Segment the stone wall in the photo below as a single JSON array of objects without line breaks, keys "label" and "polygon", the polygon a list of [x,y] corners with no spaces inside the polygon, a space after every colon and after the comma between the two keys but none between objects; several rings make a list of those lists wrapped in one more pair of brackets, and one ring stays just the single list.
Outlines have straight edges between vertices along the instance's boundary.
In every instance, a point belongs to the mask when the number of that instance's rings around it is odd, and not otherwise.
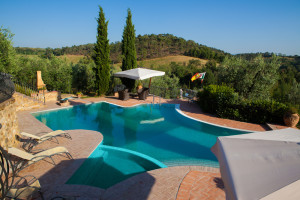
[{"label": "stone wall", "polygon": [[16,111],[29,110],[35,108],[43,107],[44,106],[43,102],[36,100],[23,94],[16,92],[15,92],[13,96],[14,97],[16,102],[15,101],[16,107]]},{"label": "stone wall", "polygon": [[0,131],[0,145],[5,149],[7,149],[7,147],[17,146],[19,142],[17,141],[16,137],[19,133],[18,123],[17,119],[16,110],[16,103],[15,98],[11,98],[1,103],[0,104],[0,122],[1,126]]},{"label": "stone wall", "polygon": [[53,91],[45,93],[45,98],[46,102],[51,101],[57,101],[58,97],[58,95],[59,95],[57,91]]}]

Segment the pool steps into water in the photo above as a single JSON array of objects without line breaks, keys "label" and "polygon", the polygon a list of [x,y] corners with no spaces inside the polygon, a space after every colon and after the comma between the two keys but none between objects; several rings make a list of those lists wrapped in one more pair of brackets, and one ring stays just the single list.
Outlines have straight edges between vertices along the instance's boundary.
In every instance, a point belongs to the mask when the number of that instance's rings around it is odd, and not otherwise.
[{"label": "pool steps into water", "polygon": [[93,186],[103,188],[101,189],[106,189],[109,187],[134,175],[148,171],[160,168],[164,168],[168,167],[159,161],[144,154],[130,150],[122,148],[109,146],[105,145],[99,145],[97,148],[90,156],[72,176],[67,182],[67,184],[80,184]]}]

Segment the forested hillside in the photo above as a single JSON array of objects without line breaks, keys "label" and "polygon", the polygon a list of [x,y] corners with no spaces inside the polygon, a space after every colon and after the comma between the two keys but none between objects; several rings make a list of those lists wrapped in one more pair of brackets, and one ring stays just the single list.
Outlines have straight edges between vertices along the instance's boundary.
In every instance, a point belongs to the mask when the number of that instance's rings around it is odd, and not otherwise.
[{"label": "forested hillside", "polygon": [[[182,38],[169,34],[162,34],[156,35],[153,34],[149,35],[137,35],[136,40],[137,59],[142,60],[162,57],[174,55],[183,55],[195,57],[205,59],[213,59],[220,62],[224,59],[225,55],[229,55],[229,54],[217,49],[216,49],[202,45],[190,40],[186,40]],[[45,55],[45,57],[49,57],[49,55],[59,56],[68,54],[71,55],[83,55],[91,57],[93,56],[94,48],[94,44],[86,44],[77,46],[57,48],[53,49],[49,48],[43,49],[38,48],[16,47],[15,49],[18,54],[33,55]],[[113,63],[117,63],[121,62],[121,42],[110,43],[110,58]]]}]

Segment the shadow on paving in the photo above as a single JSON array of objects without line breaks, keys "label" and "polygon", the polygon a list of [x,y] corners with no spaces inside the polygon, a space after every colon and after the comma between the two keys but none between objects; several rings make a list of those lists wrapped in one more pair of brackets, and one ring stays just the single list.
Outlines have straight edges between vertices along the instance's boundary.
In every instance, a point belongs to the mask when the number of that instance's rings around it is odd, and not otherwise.
[{"label": "shadow on paving", "polygon": [[[74,199],[78,198],[89,199],[101,199],[105,193],[106,199],[129,199],[133,199],[131,195],[136,194],[133,196],[139,196],[139,200],[147,199],[155,180],[151,175],[145,173],[143,181],[135,182],[129,182],[133,185],[140,184],[139,190],[130,190],[130,184],[122,185],[121,179],[117,180],[119,176],[124,176],[121,171],[114,167],[101,162],[102,158],[92,158],[82,159],[64,160],[58,161],[65,156],[63,155],[57,155],[53,157],[57,164],[44,174],[38,178],[41,185],[44,199]],[[35,175],[35,171],[39,164],[51,165],[48,158],[47,158],[26,168],[26,172],[19,174],[22,176],[29,175]],[[108,192],[95,185],[106,185],[108,184],[118,185],[117,188],[126,188],[129,190],[119,190],[124,192],[119,195],[115,192],[111,193],[108,187]],[[80,171],[80,168],[84,162],[95,163],[99,165],[95,166],[91,166],[90,170],[83,173],[84,174],[79,174],[75,171]],[[127,178],[136,174],[131,174],[124,177]],[[129,193],[126,197],[125,193]]]}]

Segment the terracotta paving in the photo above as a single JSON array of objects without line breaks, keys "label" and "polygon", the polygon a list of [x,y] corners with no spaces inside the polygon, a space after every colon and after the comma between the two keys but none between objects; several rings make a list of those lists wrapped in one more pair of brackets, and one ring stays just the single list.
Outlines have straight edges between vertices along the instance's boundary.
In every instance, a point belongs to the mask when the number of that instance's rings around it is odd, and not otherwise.
[{"label": "terracotta paving", "polygon": [[[207,167],[199,166],[178,166],[176,167],[171,167],[149,171],[135,176],[128,179],[113,186],[105,191],[102,197],[103,200],[145,200],[143,199],[152,200],[175,200],[181,183],[189,172],[196,170],[203,173],[202,179],[212,179],[220,177],[219,169]],[[224,191],[221,189],[215,191],[221,196],[225,197]],[[215,196],[208,191],[204,191],[205,194],[209,196]],[[215,182],[211,183],[211,184],[214,189],[216,187]]]},{"label": "terracotta paving", "polygon": [[[220,185],[221,183],[219,169],[200,166],[183,166],[166,168],[150,171],[137,175],[117,184],[106,190],[88,186],[76,185],[66,185],[65,183],[92,152],[98,144],[102,141],[103,137],[99,132],[84,130],[72,130],[68,131],[73,139],[59,138],[59,144],[52,142],[45,142],[37,147],[39,148],[46,149],[58,146],[65,146],[73,156],[74,160],[70,160],[60,156],[55,156],[54,158],[57,165],[53,165],[45,161],[40,161],[23,170],[21,175],[31,174],[35,176],[40,180],[46,199],[50,199],[55,196],[74,197],[77,199],[140,199],[166,200],[165,199],[180,199],[189,196],[189,199],[225,199],[225,193]],[[202,112],[200,108],[196,104],[181,100],[166,100],[155,97],[154,103],[167,103],[180,104],[180,108],[184,114],[207,122],[229,127],[257,131],[263,131],[268,129],[264,125],[260,125],[241,122],[225,119],[220,119]],[[39,135],[43,132],[48,132],[52,130],[34,117],[29,113],[44,110],[62,108],[54,102],[48,102],[45,107],[28,111],[18,111],[19,130]],[[153,103],[152,96],[145,101],[140,101],[136,99],[131,99],[127,101],[121,101],[114,97],[100,97],[98,98],[93,98],[70,100],[70,106],[86,103],[93,103],[101,101],[105,101],[122,106],[130,106],[147,103]]]},{"label": "terracotta paving", "polygon": [[[41,149],[49,149],[58,146],[65,146],[74,159],[70,159],[64,156],[56,155],[52,157],[57,165],[53,165],[48,158],[37,162],[31,165],[20,172],[20,176],[30,175],[34,175],[40,182],[46,200],[58,196],[83,196],[85,193],[85,197],[89,197],[91,200],[93,196],[92,194],[96,194],[100,197],[103,192],[103,189],[87,186],[77,186],[71,187],[71,185],[64,185],[66,181],[67,181],[99,144],[103,140],[103,136],[99,132],[86,130],[70,130],[66,132],[68,132],[71,136],[72,140],[62,137],[58,137],[59,144],[53,141],[47,141],[37,146],[33,149],[33,152],[37,151]],[[91,193],[91,195],[86,194]]]},{"label": "terracotta paving", "polygon": [[205,199],[218,200],[225,199],[224,186],[221,178],[220,173],[216,173],[199,171],[190,171],[184,178],[180,186],[177,196],[176,200],[186,200]]}]

